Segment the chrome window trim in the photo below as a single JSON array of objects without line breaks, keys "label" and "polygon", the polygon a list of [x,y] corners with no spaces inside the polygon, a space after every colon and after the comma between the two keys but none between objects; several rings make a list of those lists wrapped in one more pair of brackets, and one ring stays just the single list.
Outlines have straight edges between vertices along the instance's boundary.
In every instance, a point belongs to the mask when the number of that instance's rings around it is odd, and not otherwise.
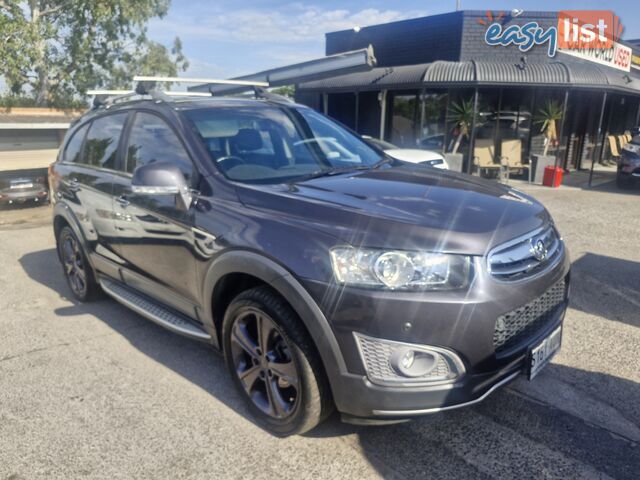
[{"label": "chrome window trim", "polygon": [[[531,280],[539,277],[555,267],[563,257],[564,249],[564,244],[560,235],[552,222],[547,225],[538,228],[520,236],[496,246],[492,248],[486,256],[486,263],[487,271],[493,280],[499,283],[512,284]],[[524,276],[516,279],[502,278],[492,271],[491,259],[493,255],[501,251],[535,237],[550,229],[553,229],[556,237],[555,248],[549,250],[548,256],[555,255],[552,260],[541,266],[540,270],[530,275],[524,274]]]}]

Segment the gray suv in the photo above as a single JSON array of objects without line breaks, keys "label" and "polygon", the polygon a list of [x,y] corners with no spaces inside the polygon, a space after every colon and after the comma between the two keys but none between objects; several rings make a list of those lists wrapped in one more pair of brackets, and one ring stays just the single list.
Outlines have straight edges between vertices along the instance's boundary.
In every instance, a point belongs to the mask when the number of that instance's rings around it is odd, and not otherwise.
[{"label": "gray suv", "polygon": [[235,385],[261,425],[280,436],[309,431],[337,408],[345,422],[367,424],[402,421],[415,416],[474,404],[522,374],[532,379],[559,349],[570,280],[569,255],[547,210],[536,200],[507,186],[456,173],[423,168],[391,159],[356,135],[309,108],[275,99],[224,99],[136,100],[92,109],[70,129],[50,174],[58,254],[72,293],[83,302],[103,292],[156,323],[221,350]]}]

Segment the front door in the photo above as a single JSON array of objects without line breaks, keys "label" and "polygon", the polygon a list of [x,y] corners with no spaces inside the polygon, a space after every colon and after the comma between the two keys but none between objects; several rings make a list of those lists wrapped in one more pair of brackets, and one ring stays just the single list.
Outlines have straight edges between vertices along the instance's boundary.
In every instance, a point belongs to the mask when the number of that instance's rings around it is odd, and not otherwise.
[{"label": "front door", "polygon": [[174,196],[159,195],[155,196],[136,194],[131,189],[132,174],[137,167],[154,162],[171,162],[179,167],[189,182],[193,174],[192,162],[183,144],[176,133],[165,120],[155,114],[141,111],[135,114],[130,127],[125,150],[123,171],[114,187],[115,230],[118,238],[115,244],[116,252],[126,264],[122,274],[128,284],[190,315],[194,316],[194,309],[199,303],[199,294],[194,255],[194,209],[181,207]]}]

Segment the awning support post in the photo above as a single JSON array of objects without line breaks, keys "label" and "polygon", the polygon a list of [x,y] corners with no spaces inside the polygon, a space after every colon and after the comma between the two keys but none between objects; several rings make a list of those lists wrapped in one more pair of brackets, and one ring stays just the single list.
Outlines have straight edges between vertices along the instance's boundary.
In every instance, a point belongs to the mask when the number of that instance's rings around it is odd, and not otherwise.
[{"label": "awning support post", "polygon": [[355,126],[354,130],[359,133],[359,92],[355,92]]},{"label": "awning support post", "polygon": [[381,113],[380,128],[380,137],[379,135],[380,140],[384,140],[385,138],[386,115],[387,95],[387,90],[382,90],[379,97]]},{"label": "awning support post", "polygon": [[602,129],[604,117],[604,113],[606,104],[607,96],[606,90],[603,94],[601,109],[597,131],[596,146],[599,138],[601,140],[599,149],[597,153],[593,158],[589,176],[589,181],[588,186],[591,187],[592,185],[592,180],[596,159],[598,162],[601,160],[604,147],[604,142],[605,140],[602,134]]},{"label": "awning support post", "polygon": [[476,87],[474,92],[473,107],[473,114],[472,119],[470,136],[469,143],[469,150],[467,168],[467,173],[472,175],[472,168],[474,156],[475,143],[476,131],[476,119],[478,115],[478,103],[479,91]]},{"label": "awning support post", "polygon": [[[558,149],[560,149],[560,143],[562,140],[566,122],[566,117],[568,105],[569,93],[568,89],[565,91],[563,107],[562,120],[558,137]],[[559,163],[559,156],[557,151],[554,167],[557,168]],[[554,172],[554,182],[555,180],[555,170]],[[566,157],[566,150],[565,152],[565,159]],[[568,145],[567,148],[568,151]]]}]

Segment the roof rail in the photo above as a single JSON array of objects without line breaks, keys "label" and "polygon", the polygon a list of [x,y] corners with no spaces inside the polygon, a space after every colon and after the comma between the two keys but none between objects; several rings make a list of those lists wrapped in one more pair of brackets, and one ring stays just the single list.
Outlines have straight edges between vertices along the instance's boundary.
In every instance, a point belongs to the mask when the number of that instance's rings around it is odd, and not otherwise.
[{"label": "roof rail", "polygon": [[122,101],[127,100],[134,96],[149,96],[155,100],[170,101],[172,97],[211,97],[212,93],[200,92],[176,91],[163,91],[153,88],[147,88],[144,86],[135,90],[88,90],[86,94],[95,96],[93,104],[93,108],[106,107]]},{"label": "roof rail", "polygon": [[268,82],[260,81],[193,78],[171,77],[143,76],[137,75],[132,78],[136,85],[135,90],[88,90],[87,94],[95,96],[93,103],[93,108],[108,107],[118,102],[127,100],[134,96],[150,96],[152,99],[162,101],[171,101],[171,97],[208,97],[214,94],[210,87],[209,92],[179,91],[164,91],[157,88],[157,83],[195,83],[200,84],[204,83],[214,85],[229,85],[237,87],[248,87],[253,89],[256,97],[265,98],[269,98],[270,94],[263,89],[269,86]]}]

